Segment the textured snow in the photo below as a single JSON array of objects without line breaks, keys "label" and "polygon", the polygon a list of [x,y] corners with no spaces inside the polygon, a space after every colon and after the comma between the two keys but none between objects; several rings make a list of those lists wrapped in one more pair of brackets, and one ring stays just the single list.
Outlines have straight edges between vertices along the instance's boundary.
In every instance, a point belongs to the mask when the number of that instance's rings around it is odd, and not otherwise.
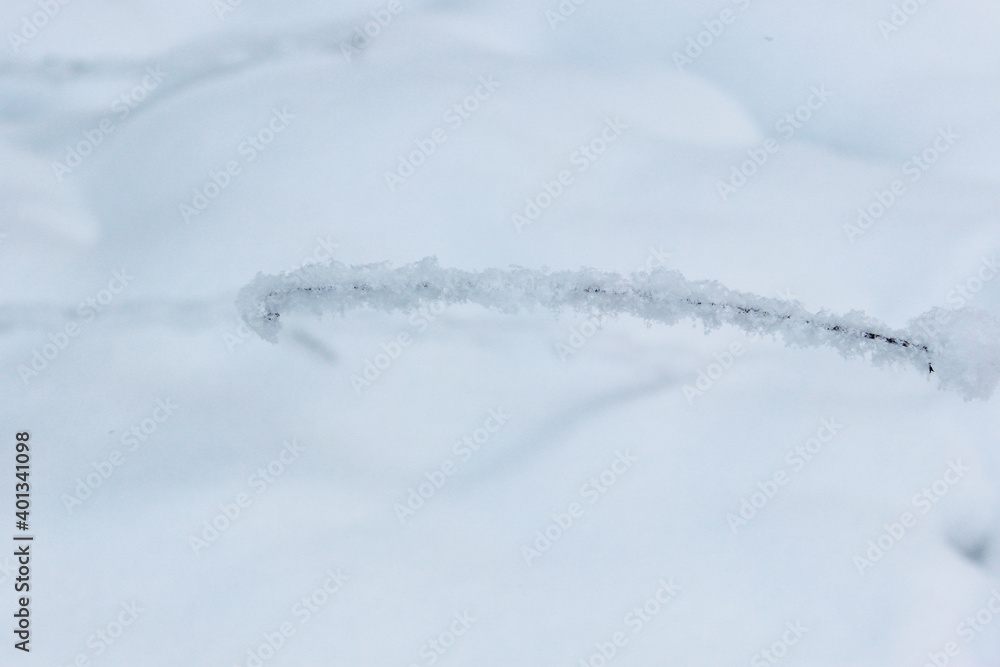
[{"label": "textured snow", "polygon": [[[554,28],[545,17],[557,1],[410,0],[379,36],[348,61],[340,46],[388,2],[71,1],[15,54],[8,38],[48,0],[0,2],[0,424],[0,439],[27,428],[33,439],[34,639],[30,656],[0,646],[0,665],[419,666],[458,614],[476,619],[433,665],[597,665],[615,632],[628,638],[606,667],[754,665],[797,623],[806,630],[776,665],[887,667],[934,664],[953,641],[949,667],[996,667],[1000,653],[1000,622],[986,606],[1000,586],[1000,433],[996,396],[981,400],[995,383],[1000,247],[999,5],[995,2],[925,3],[894,33],[879,32],[900,0],[688,3],[584,3]],[[384,175],[439,127],[448,138],[403,184],[390,191]],[[102,143],[60,182],[51,167],[107,117],[115,124]],[[511,219],[566,169],[574,183],[520,231]],[[673,61],[725,8],[736,18],[682,73]],[[582,172],[572,156],[611,119],[628,127]],[[187,222],[179,211],[233,159],[241,172]],[[722,199],[718,186],[771,140],[779,147],[738,191]],[[267,125],[277,109],[295,117],[251,162],[237,148]],[[164,79],[123,119],[110,106],[158,66]],[[845,233],[897,178],[906,189],[861,235]],[[481,76],[501,85],[456,127],[442,116],[473,93]],[[830,95],[791,136],[776,127],[817,89]],[[574,502],[584,513],[529,565],[523,551],[556,530]],[[98,653],[97,639],[134,602],[141,616]],[[913,162],[942,136],[958,137],[931,167],[913,174]],[[398,511],[446,469],[454,471],[411,516]],[[654,608],[666,582],[678,592],[636,631],[634,609]],[[0,512],[10,511],[14,481],[7,457],[0,472]],[[754,304],[816,324],[798,326],[738,310]],[[351,286],[351,294],[328,291],[291,303],[300,286]],[[258,657],[285,621],[295,630],[272,656]],[[0,556],[0,585],[10,603],[14,558]],[[409,287],[430,274],[451,304]],[[196,553],[190,542],[214,523],[226,528]],[[312,595],[326,602],[303,621],[295,607]],[[71,511],[65,504],[89,480],[100,484]],[[928,346],[911,353],[866,332]],[[353,295],[362,274],[386,290]],[[273,463],[293,442],[304,449],[288,465]],[[334,595],[320,591],[337,571],[348,578]],[[692,307],[691,293],[737,308]],[[251,320],[281,343],[266,345],[240,316]],[[225,524],[240,493],[253,501]],[[128,275],[125,290],[111,294],[115,273]],[[904,512],[916,520],[897,541]],[[163,422],[158,401],[177,406]]]}]

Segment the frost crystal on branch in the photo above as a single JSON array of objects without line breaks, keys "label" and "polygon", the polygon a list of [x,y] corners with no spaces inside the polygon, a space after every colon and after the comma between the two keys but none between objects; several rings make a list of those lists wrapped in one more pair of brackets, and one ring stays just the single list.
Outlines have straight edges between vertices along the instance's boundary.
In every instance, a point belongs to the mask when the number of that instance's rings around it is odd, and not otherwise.
[{"label": "frost crystal on branch", "polygon": [[831,346],[846,358],[861,356],[879,365],[904,362],[937,376],[943,387],[954,387],[966,398],[989,399],[1000,377],[1000,323],[985,313],[968,308],[949,312],[936,309],[915,320],[907,330],[894,330],[856,310],[840,316],[824,311],[812,314],[797,303],[730,290],[715,281],[687,281],[679,272],[663,269],[626,276],[590,269],[576,271],[544,272],[518,267],[477,272],[441,268],[434,257],[394,269],[386,263],[351,267],[335,262],[325,266],[309,266],[273,277],[260,274],[240,292],[236,305],[247,325],[267,341],[276,342],[282,313],[300,309],[344,313],[347,309],[367,307],[385,311],[411,312],[434,301],[449,304],[471,303],[510,314],[540,306],[556,311],[568,308],[584,313],[610,316],[627,315],[671,326],[685,317],[699,322],[709,331],[727,323],[753,335],[780,335],[787,345],[803,347]]}]

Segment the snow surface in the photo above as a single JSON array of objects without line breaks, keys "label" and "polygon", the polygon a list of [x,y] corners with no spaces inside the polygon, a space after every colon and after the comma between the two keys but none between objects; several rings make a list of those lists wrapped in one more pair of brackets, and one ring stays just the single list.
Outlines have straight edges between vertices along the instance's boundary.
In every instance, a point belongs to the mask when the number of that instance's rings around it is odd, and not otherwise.
[{"label": "snow surface", "polygon": [[[1000,663],[1000,621],[988,607],[1000,584],[1000,512],[997,402],[984,391],[997,383],[1000,108],[1000,5],[983,1],[920,4],[890,32],[894,2],[581,3],[563,22],[545,18],[559,2],[405,1],[377,37],[346,58],[341,45],[388,3],[241,2],[220,17],[210,1],[67,3],[16,51],[9,37],[45,3],[12,0],[0,6],[4,53],[0,57],[0,249],[3,433],[32,432],[32,652],[21,655],[9,634],[2,665],[599,665],[617,635],[612,665],[926,665],[990,666]],[[751,334],[731,320],[668,327],[624,313],[539,309],[513,315],[430,298],[394,312],[361,307],[330,318],[284,311],[278,345],[266,344],[246,326],[233,302],[258,273],[301,283],[351,265],[408,266],[428,256],[461,275],[519,265],[531,276],[620,275],[720,291],[912,335],[938,355],[934,375]],[[681,72],[674,57],[724,12],[731,23]],[[69,172],[52,167],[106,122],[101,142]],[[385,176],[428,140],[436,150],[400,182]],[[13,557],[0,557],[4,613],[14,613]],[[718,186],[762,150],[768,159],[731,192]],[[516,221],[543,192],[553,199],[528,225]],[[0,479],[12,515],[13,446]],[[861,227],[858,212],[881,201],[885,213]],[[600,138],[607,150],[590,158],[579,148]]]}]

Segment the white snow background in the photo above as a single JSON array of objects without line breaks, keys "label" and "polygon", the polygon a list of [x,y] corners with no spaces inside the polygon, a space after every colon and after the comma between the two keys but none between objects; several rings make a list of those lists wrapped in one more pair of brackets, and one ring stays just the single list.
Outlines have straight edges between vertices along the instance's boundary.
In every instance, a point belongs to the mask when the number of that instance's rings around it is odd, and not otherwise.
[{"label": "white snow background", "polygon": [[[13,534],[14,433],[30,430],[32,447],[32,652],[22,654],[5,628],[2,665],[752,665],[1000,665],[1000,511],[997,398],[967,401],[912,365],[883,367],[824,348],[797,348],[726,325],[705,335],[702,327],[544,310],[508,315],[461,303],[411,314],[365,309],[330,315],[288,313],[276,346],[262,340],[240,320],[235,297],[255,277],[323,263],[406,265],[432,255],[445,268],[680,272],[687,278],[837,314],[858,310],[899,330],[930,309],[977,308],[960,340],[995,345],[1000,239],[1000,6],[993,2],[736,1],[683,3],[525,2],[159,2],[10,0],[0,5],[0,340],[1,510]],[[3,613],[13,627],[13,546],[0,559]],[[429,140],[435,151],[391,189],[385,175]],[[885,213],[859,228],[857,211],[882,199]],[[528,225],[514,224],[530,199],[547,203]],[[385,24],[366,42],[352,39],[380,16]],[[735,168],[754,173],[722,196]],[[65,170],[69,151],[93,149]],[[608,140],[593,160],[578,151]]]}]

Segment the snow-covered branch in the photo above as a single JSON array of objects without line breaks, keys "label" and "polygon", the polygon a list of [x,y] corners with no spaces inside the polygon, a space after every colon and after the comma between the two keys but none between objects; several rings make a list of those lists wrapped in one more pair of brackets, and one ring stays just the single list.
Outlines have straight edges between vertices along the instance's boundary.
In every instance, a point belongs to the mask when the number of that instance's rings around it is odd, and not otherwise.
[{"label": "snow-covered branch", "polygon": [[803,347],[829,346],[848,358],[862,356],[877,364],[905,363],[938,377],[943,387],[954,387],[966,398],[990,398],[1000,376],[1000,323],[983,312],[967,308],[954,311],[933,310],[914,320],[906,330],[894,330],[856,310],[840,316],[823,311],[811,313],[797,303],[730,290],[715,281],[688,281],[678,272],[664,269],[628,276],[595,270],[544,272],[518,267],[477,272],[441,268],[433,257],[395,269],[386,264],[349,267],[337,262],[273,276],[259,275],[239,293],[237,305],[246,324],[267,341],[276,342],[282,313],[300,309],[342,313],[349,309],[367,307],[385,311],[410,312],[434,301],[449,304],[473,303],[509,314],[539,306],[556,311],[567,308],[586,313],[597,312],[607,316],[630,315],[647,321],[671,325],[686,318],[701,322],[708,331],[727,323],[753,335],[779,334],[786,344]]}]

